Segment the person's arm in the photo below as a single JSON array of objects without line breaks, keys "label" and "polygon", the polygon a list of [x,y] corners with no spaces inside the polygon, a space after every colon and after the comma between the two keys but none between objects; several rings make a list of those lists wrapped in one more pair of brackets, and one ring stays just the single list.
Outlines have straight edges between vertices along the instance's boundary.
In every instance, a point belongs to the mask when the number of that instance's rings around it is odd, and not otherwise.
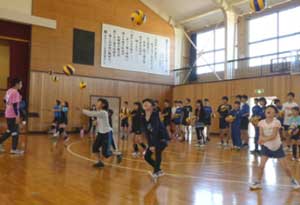
[{"label": "person's arm", "polygon": [[18,103],[14,103],[13,105],[13,109],[15,113],[16,116],[19,116],[19,112]]},{"label": "person's arm", "polygon": [[105,113],[104,111],[91,111],[84,109],[82,111],[83,114],[89,117],[97,117],[101,118],[104,117]]},{"label": "person's arm", "polygon": [[250,107],[246,105],[244,106],[243,107],[242,117],[248,117],[250,113]]}]

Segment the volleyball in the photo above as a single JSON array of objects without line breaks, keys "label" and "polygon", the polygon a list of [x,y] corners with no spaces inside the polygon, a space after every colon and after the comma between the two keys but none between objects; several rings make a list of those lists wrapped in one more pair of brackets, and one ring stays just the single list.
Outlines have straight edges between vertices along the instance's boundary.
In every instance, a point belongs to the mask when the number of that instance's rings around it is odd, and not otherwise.
[{"label": "volleyball", "polygon": [[250,0],[250,7],[253,12],[257,12],[261,11],[266,8],[266,0]]},{"label": "volleyball", "polygon": [[75,69],[72,65],[68,64],[68,65],[63,66],[63,70],[64,74],[66,74],[68,76],[73,75],[75,73]]},{"label": "volleyball", "polygon": [[53,75],[52,74],[51,79],[53,82],[58,82],[58,80],[59,80],[57,76]]},{"label": "volleyball", "polygon": [[260,117],[258,116],[253,116],[250,120],[250,122],[254,125],[252,126],[257,126],[260,120]]},{"label": "volleyball", "polygon": [[131,15],[131,21],[136,25],[141,25],[146,22],[146,16],[143,11],[139,10],[134,11]]},{"label": "volleyball", "polygon": [[226,122],[232,123],[235,119],[235,117],[231,115],[228,115],[225,119]]},{"label": "volleyball", "polygon": [[79,85],[80,87],[80,89],[85,89],[87,87],[87,83],[82,81],[81,81]]}]

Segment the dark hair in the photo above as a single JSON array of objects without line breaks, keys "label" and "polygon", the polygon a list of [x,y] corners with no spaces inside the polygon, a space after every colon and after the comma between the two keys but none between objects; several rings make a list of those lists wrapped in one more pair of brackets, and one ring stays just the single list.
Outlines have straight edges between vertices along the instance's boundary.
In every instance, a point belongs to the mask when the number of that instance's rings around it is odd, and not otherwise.
[{"label": "dark hair", "polygon": [[274,104],[280,103],[280,99],[275,99],[273,100]]},{"label": "dark hair", "polygon": [[13,87],[20,83],[21,82],[23,81],[18,78],[13,78],[11,81],[11,86]]},{"label": "dark hair", "polygon": [[239,98],[241,99],[242,97],[242,95],[239,95],[239,94],[234,97]]},{"label": "dark hair", "polygon": [[65,107],[69,107],[69,103],[66,101],[64,102],[65,106],[64,104]]},{"label": "dark hair", "polygon": [[300,112],[300,110],[298,106],[296,106],[291,109],[294,110],[298,112],[299,114]]},{"label": "dark hair", "polygon": [[166,99],[166,100],[163,101],[166,103],[170,103],[170,101]]},{"label": "dark hair", "polygon": [[235,101],[234,104],[240,105],[242,103],[239,101]]},{"label": "dark hair", "polygon": [[266,107],[266,109],[270,108],[274,109],[274,110],[277,115],[278,111],[278,110],[274,105],[270,105]]},{"label": "dark hair", "polygon": [[190,98],[186,98],[186,101],[190,103],[191,101],[191,99]]},{"label": "dark hair", "polygon": [[[100,101],[102,105],[102,109],[106,110],[107,112],[109,108],[109,104],[107,100],[103,98],[99,98],[98,101],[99,102]],[[126,101],[125,101],[125,102],[129,103]]]},{"label": "dark hair", "polygon": [[254,101],[254,102],[258,102],[259,100],[259,98],[255,98]]},{"label": "dark hair", "polygon": [[139,102],[134,102],[134,106],[135,104],[137,106],[139,111],[142,110],[142,104]]},{"label": "dark hair", "polygon": [[[205,116],[205,112],[202,100],[198,100],[197,99],[196,104],[200,104],[201,107],[199,115],[200,116],[198,117],[203,119]],[[197,107],[196,109],[196,114],[197,116],[199,111]]]},{"label": "dark hair", "polygon": [[143,100],[142,103],[148,102],[153,106],[155,106],[155,104],[153,100],[149,98],[147,98]]},{"label": "dark hair", "polygon": [[223,95],[222,100],[224,100],[228,101],[230,99],[226,96],[224,96]]},{"label": "dark hair", "polygon": [[248,96],[246,95],[242,95],[241,98],[244,99],[248,100]]},{"label": "dark hair", "polygon": [[205,102],[209,102],[209,99],[207,98],[204,99]]},{"label": "dark hair", "polygon": [[260,100],[258,101],[263,101],[266,106],[267,103],[266,98],[262,97],[258,99]]},{"label": "dark hair", "polygon": [[295,93],[294,92],[290,92],[286,95],[288,96],[292,96],[294,98],[295,97]]},{"label": "dark hair", "polygon": [[128,101],[124,101],[124,104],[128,105]]},{"label": "dark hair", "polygon": [[178,104],[182,104],[184,103],[180,100],[176,102],[180,103]]},{"label": "dark hair", "polygon": [[61,105],[61,101],[60,100],[56,100],[56,104],[59,105]]}]

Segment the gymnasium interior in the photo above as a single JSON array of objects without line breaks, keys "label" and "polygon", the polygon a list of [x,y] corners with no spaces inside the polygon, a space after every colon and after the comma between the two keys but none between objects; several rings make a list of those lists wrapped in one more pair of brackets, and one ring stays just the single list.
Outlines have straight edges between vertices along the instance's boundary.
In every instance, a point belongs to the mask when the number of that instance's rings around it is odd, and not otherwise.
[{"label": "gymnasium interior", "polygon": [[[261,190],[252,190],[248,187],[256,179],[262,156],[250,154],[255,145],[255,126],[248,122],[249,147],[237,151],[219,146],[220,136],[218,107],[223,96],[227,96],[231,105],[236,104],[236,95],[247,95],[250,109],[249,120],[257,98],[264,98],[269,106],[277,98],[286,103],[288,93],[295,93],[295,103],[300,103],[300,0],[67,0],[0,0],[0,135],[7,133],[6,111],[8,104],[3,102],[13,79],[19,79],[23,85],[19,92],[26,105],[26,118],[18,127],[19,139],[18,148],[25,152],[19,157],[9,153],[12,142],[10,137],[2,144],[6,151],[0,154],[0,205],[157,205],[262,205],[266,204],[281,205],[300,205],[300,190],[294,190],[278,159],[271,159],[265,164]],[[203,131],[210,139],[205,146],[198,147],[194,124],[189,124],[183,140],[174,137],[163,152],[161,166],[165,175],[154,182],[149,175],[152,167],[145,162],[141,151],[141,156],[132,156],[133,137],[130,132],[126,139],[122,139],[122,109],[126,101],[131,109],[134,103],[148,98],[158,101],[158,105],[162,110],[166,99],[173,105],[174,101],[189,99],[194,111],[196,101],[208,99],[212,108],[210,131]],[[90,108],[99,98],[106,99],[114,113],[112,117],[112,128],[115,142],[122,155],[121,163],[114,156],[104,160],[105,168],[97,169],[92,166],[97,160],[92,152],[93,140],[88,131],[89,119],[81,110]],[[68,134],[68,141],[55,137],[48,131],[53,123],[54,114],[53,107],[57,100],[68,103],[68,122],[64,132]],[[300,180],[300,162],[291,160],[293,154],[285,149],[286,161],[295,179]]]}]

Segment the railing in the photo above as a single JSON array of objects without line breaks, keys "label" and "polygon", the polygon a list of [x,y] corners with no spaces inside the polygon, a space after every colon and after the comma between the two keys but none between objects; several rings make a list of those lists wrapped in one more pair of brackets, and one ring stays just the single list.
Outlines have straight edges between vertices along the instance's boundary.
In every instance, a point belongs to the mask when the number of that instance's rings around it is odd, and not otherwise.
[{"label": "railing", "polygon": [[196,69],[198,74],[196,82],[206,82],[217,81],[226,79],[227,80],[247,78],[256,77],[260,77],[274,75],[289,73],[300,73],[300,50],[292,50],[294,51],[289,51],[258,56],[252,57],[243,58],[227,61],[227,68],[225,73],[223,63],[219,64],[209,64],[192,68],[188,67],[183,68],[174,70],[175,78],[175,84],[178,85],[183,84],[190,83],[189,78],[193,70]]}]

